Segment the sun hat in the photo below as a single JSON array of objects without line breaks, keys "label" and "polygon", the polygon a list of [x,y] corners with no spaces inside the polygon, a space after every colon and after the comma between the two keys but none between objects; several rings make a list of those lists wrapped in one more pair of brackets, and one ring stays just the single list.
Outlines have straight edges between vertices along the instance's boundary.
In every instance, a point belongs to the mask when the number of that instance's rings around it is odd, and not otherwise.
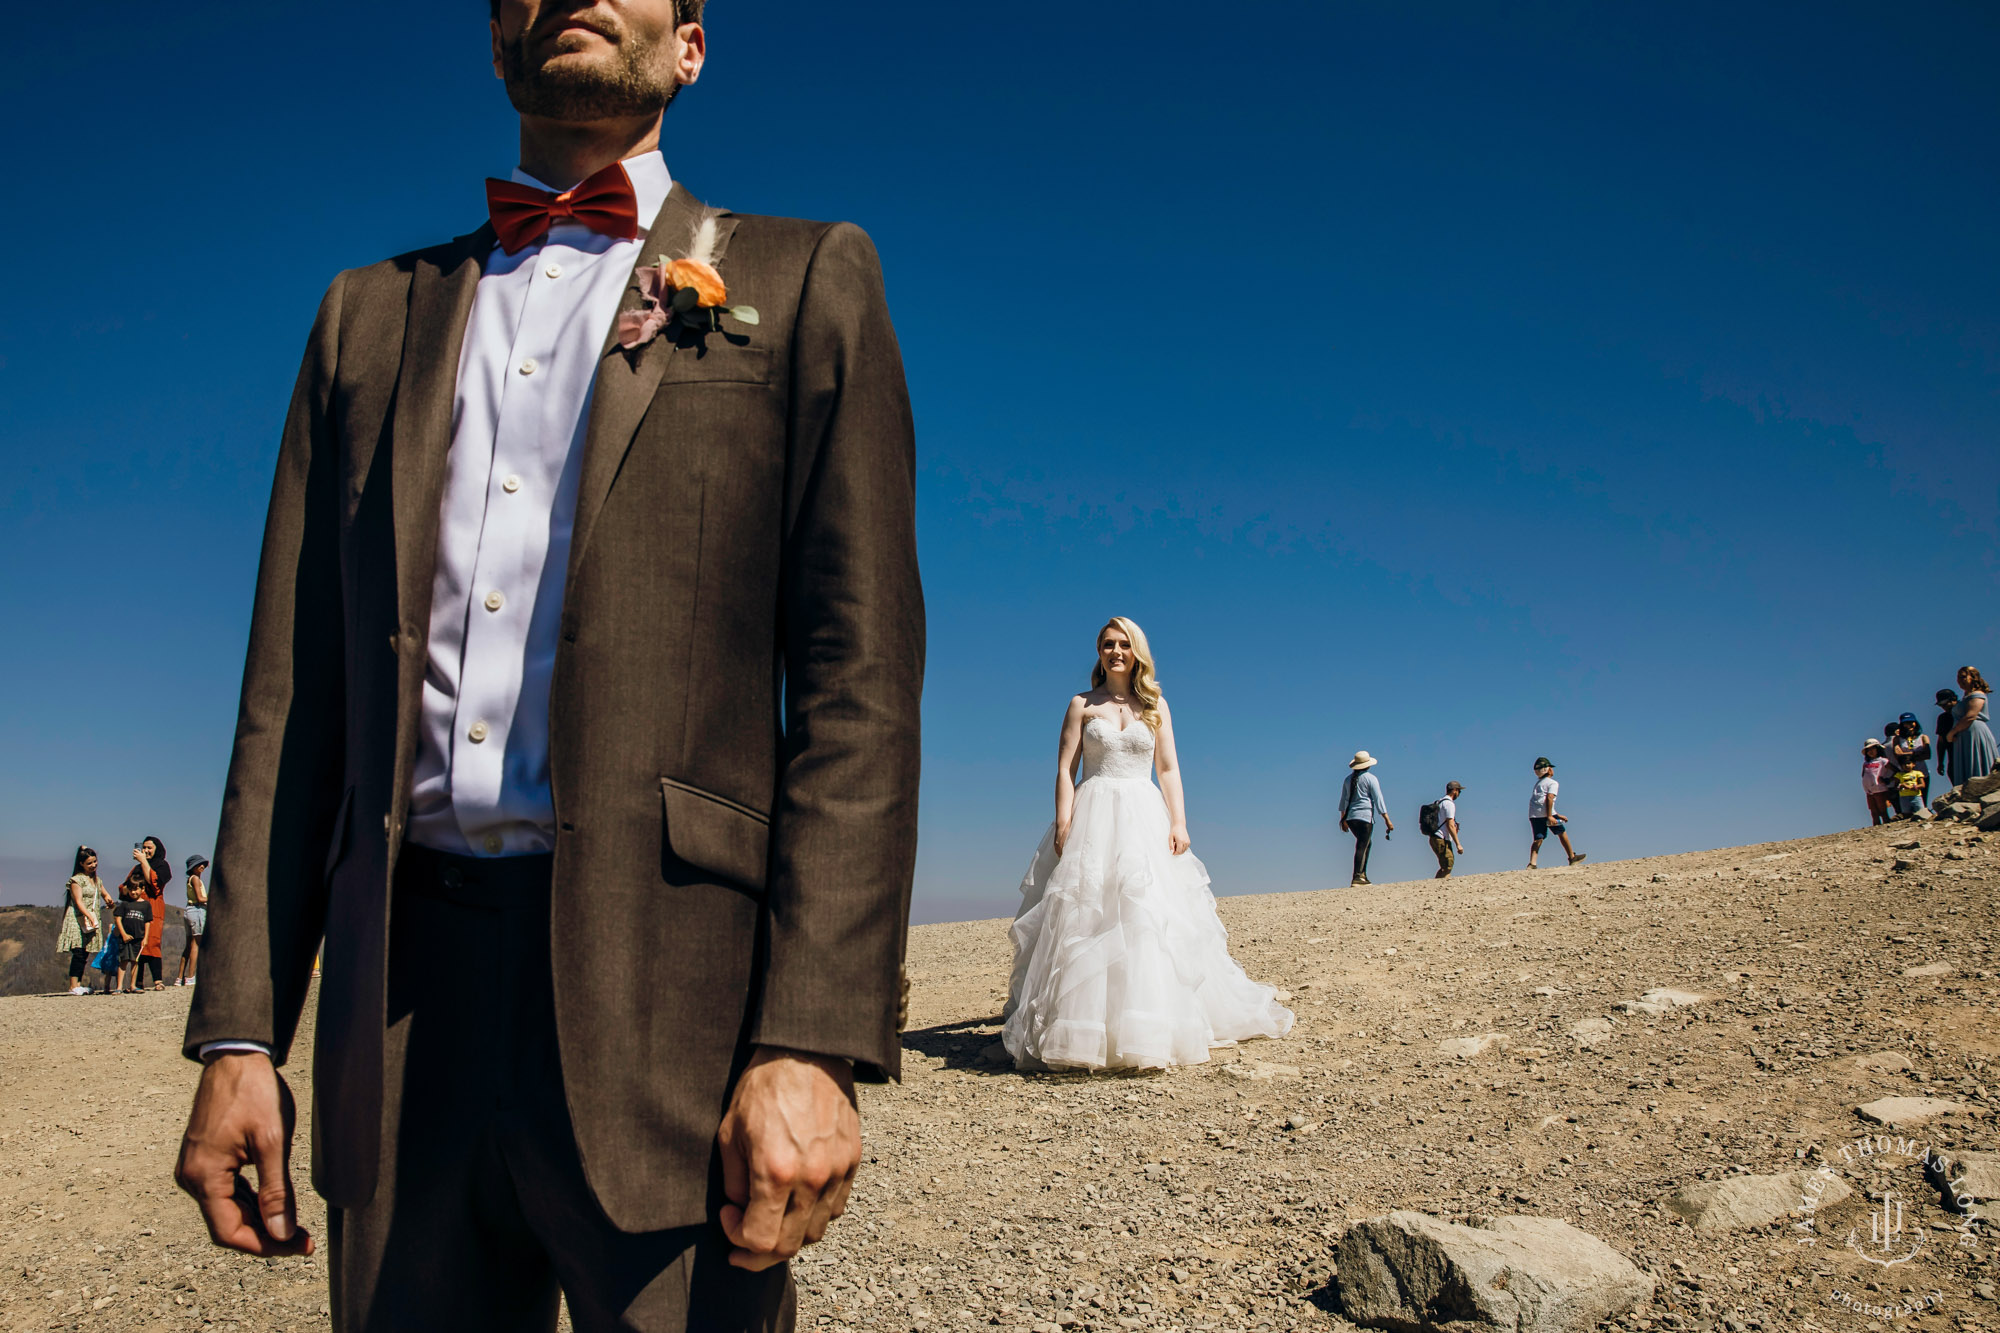
[{"label": "sun hat", "polygon": [[1914,713],[1905,712],[1899,717],[1899,722],[1906,723],[1911,723],[1920,721]]},{"label": "sun hat", "polygon": [[1956,703],[1958,699],[1956,692],[1950,689],[1939,689],[1934,698],[1934,703]]},{"label": "sun hat", "polygon": [[188,856],[185,866],[185,873],[192,875],[196,869],[209,865],[208,858],[199,854]]},{"label": "sun hat", "polygon": [[1365,750],[1359,750],[1349,764],[1350,770],[1361,771],[1376,765],[1378,761]]},{"label": "sun hat", "polygon": [[1879,740],[1874,738],[1870,738],[1863,742],[1862,748],[1864,752],[1869,748],[1884,748],[1883,743]]},{"label": "sun hat", "polygon": [[1545,756],[1536,758],[1533,766],[1534,770],[1538,771],[1544,768],[1552,769],[1555,765]]},{"label": "sun hat", "polygon": [[1448,791],[1456,789],[1462,792],[1465,789],[1463,784],[1453,780],[1445,783],[1445,789]]}]

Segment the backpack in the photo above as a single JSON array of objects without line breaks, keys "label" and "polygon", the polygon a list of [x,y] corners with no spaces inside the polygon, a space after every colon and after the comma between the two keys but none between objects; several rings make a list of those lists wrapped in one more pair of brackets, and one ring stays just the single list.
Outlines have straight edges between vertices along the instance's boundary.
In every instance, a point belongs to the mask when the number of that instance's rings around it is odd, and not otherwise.
[{"label": "backpack", "polygon": [[1442,822],[1440,815],[1441,800],[1431,802],[1420,807],[1418,822],[1419,832],[1427,836],[1436,836],[1439,832]]}]

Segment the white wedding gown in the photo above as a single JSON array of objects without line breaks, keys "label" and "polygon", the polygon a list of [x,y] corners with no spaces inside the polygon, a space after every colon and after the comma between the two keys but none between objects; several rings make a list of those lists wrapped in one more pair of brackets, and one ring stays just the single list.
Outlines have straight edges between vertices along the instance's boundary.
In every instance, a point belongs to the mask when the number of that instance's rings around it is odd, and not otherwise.
[{"label": "white wedding gown", "polygon": [[1057,857],[1052,824],[1023,882],[1023,903],[1012,928],[1014,964],[1002,1041],[1019,1068],[1151,1068],[1206,1062],[1211,1048],[1254,1037],[1282,1036],[1292,1028],[1293,1014],[1277,1003],[1274,988],[1251,981],[1229,954],[1204,865],[1190,852],[1174,857],[1169,850],[1169,817],[1162,795],[1152,782],[1153,731],[1136,719],[1121,731],[1115,722],[1093,715],[1083,725],[1081,778],[1065,850]]}]

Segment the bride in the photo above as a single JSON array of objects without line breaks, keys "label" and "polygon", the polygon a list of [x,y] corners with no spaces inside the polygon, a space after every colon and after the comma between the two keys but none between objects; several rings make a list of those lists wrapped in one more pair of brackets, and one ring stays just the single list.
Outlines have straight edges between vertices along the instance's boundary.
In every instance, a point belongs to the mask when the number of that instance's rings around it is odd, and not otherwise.
[{"label": "bride", "polygon": [[1229,955],[1204,865],[1191,853],[1170,712],[1159,690],[1148,642],[1137,623],[1116,616],[1100,631],[1091,691],[1071,698],[1060,736],[1055,818],[1023,882],[1023,902],[1012,929],[1014,964],[1002,1041],[1019,1068],[1152,1068],[1206,1062],[1211,1048],[1254,1037],[1280,1037],[1291,1029],[1294,1015],[1277,1003],[1273,988],[1251,981]]}]

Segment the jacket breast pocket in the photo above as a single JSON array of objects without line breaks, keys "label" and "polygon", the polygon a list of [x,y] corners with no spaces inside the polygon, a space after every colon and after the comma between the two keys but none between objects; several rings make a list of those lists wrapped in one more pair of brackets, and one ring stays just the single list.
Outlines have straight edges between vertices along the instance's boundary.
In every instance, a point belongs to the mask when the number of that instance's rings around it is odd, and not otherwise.
[{"label": "jacket breast pocket", "polygon": [[669,778],[661,778],[666,842],[673,855],[682,861],[761,894],[766,884],[770,831],[769,816],[737,802]]},{"label": "jacket breast pocket", "polygon": [[738,383],[763,385],[770,382],[773,365],[770,349],[762,346],[739,346],[728,342],[718,335],[709,333],[701,342],[690,342],[676,348],[662,375],[662,385],[685,383]]}]

